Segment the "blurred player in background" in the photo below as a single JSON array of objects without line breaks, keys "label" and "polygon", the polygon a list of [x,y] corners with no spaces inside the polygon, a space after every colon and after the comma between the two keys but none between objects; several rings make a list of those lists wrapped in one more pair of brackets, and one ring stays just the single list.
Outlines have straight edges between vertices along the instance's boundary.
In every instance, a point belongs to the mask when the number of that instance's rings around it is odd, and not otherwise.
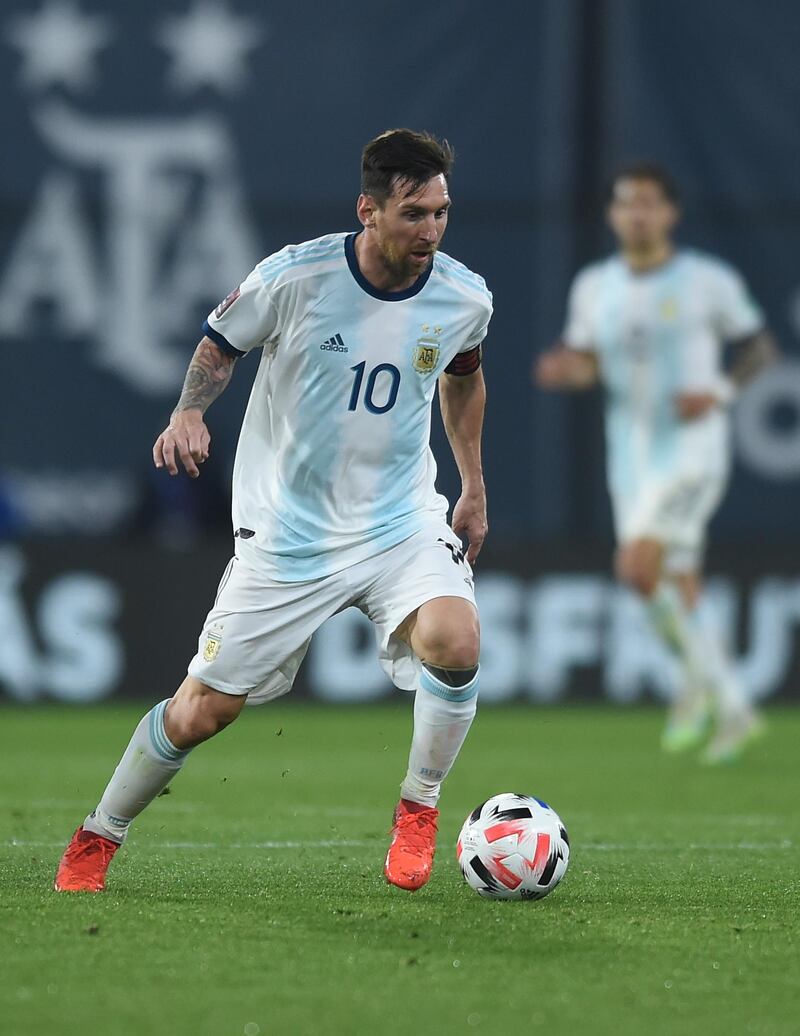
[{"label": "blurred player in background", "polygon": [[[613,180],[607,215],[620,251],[580,271],[571,287],[566,327],[558,346],[537,358],[535,380],[545,389],[581,390],[602,382],[606,397],[607,474],[618,544],[616,567],[618,578],[644,598],[653,630],[679,661],[683,678],[661,740],[665,749],[675,751],[697,746],[706,735],[713,704],[717,727],[703,754],[712,764],[735,757],[761,725],[742,691],[713,620],[699,604],[705,528],[724,494],[730,469],[729,410],[741,388],[771,361],[776,351],[762,314],[735,271],[716,258],[675,246],[672,235],[679,217],[677,192],[669,173],[652,163],[624,167]],[[732,357],[727,373],[721,364],[724,344],[731,345]]]},{"label": "blurred player in background", "polygon": [[[398,687],[416,691],[411,750],[384,870],[388,882],[412,891],[428,881],[434,856],[440,787],[464,742],[475,714],[479,679],[479,631],[471,568],[488,530],[480,446],[485,397],[480,350],[493,308],[484,280],[438,249],[448,221],[451,148],[427,134],[397,129],[381,135],[364,148],[357,213],[363,229],[289,246],[264,260],[209,316],[169,425],[152,451],[156,467],[197,477],[211,443],[203,412],[228,384],[238,357],[264,347],[238,443],[233,480],[234,555],[223,576],[187,676],[173,697],[155,706],[141,721],[97,807],[75,833],[59,865],[55,886],[60,891],[101,891],[108,865],[134,819],[176,775],[192,749],[235,720],[244,705],[269,701],[289,691],[314,631],[328,618],[351,605],[360,608],[374,623],[381,663]],[[435,491],[436,466],[429,446],[431,407],[437,384],[445,428],[461,475],[462,492],[447,526],[447,501]],[[459,535],[470,541],[466,556]]]}]

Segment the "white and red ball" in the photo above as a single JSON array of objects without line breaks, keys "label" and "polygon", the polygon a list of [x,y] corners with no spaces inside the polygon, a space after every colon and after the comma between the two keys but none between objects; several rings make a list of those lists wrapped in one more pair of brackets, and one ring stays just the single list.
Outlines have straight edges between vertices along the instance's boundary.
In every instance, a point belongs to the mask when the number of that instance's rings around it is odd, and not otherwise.
[{"label": "white and red ball", "polygon": [[465,820],[457,844],[457,860],[467,883],[483,897],[499,899],[542,899],[560,883],[568,865],[570,849],[567,832],[560,818],[550,806],[535,797],[512,793],[502,793],[491,798],[475,809]]}]

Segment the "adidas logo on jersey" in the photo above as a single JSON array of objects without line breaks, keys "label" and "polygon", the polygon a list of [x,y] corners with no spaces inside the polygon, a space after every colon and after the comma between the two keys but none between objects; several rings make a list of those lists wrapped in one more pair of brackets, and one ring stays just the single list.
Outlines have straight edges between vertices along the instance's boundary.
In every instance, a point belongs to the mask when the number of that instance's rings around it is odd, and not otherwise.
[{"label": "adidas logo on jersey", "polygon": [[337,334],[323,342],[320,346],[320,350],[325,351],[342,352],[346,353],[349,351],[347,346],[344,343],[341,336],[338,332]]}]

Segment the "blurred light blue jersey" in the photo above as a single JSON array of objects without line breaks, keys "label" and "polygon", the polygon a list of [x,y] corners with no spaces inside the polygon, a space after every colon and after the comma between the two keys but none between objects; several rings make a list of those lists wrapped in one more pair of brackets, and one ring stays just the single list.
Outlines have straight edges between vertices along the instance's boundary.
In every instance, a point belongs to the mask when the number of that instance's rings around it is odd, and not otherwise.
[{"label": "blurred light blue jersey", "polygon": [[431,265],[408,291],[384,294],[365,281],[355,258],[355,234],[339,233],[288,247],[262,261],[239,287],[210,314],[204,329],[221,347],[240,355],[262,345],[263,352],[240,433],[233,475],[233,521],[244,546],[272,578],[290,582],[314,579],[345,569],[410,537],[431,517],[446,516],[447,501],[435,491],[436,466],[429,446],[431,407],[438,378],[456,354],[475,348],[484,338],[492,310],[491,297],[482,278],[445,254],[437,253]]},{"label": "blurred light blue jersey", "polygon": [[569,347],[595,352],[606,391],[606,427],[609,485],[613,496],[631,497],[645,480],[701,475],[724,476],[729,466],[728,417],[724,406],[717,407],[697,421],[679,421],[674,400],[680,392],[719,392],[723,381],[722,350],[724,343],[755,333],[765,325],[762,312],[749,295],[739,275],[723,261],[688,250],[678,250],[663,267],[636,274],[618,254],[580,271],[571,288],[567,324],[562,338]]}]

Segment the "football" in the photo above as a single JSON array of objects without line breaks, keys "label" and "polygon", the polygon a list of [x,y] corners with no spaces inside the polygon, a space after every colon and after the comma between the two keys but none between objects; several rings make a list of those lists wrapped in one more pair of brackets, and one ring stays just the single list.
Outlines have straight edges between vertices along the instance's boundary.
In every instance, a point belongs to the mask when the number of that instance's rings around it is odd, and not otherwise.
[{"label": "football", "polygon": [[467,884],[482,896],[497,899],[543,899],[559,884],[568,866],[570,846],[566,828],[557,814],[550,806],[535,797],[513,793],[502,793],[490,798],[471,812],[464,822],[457,843],[457,859]]}]

